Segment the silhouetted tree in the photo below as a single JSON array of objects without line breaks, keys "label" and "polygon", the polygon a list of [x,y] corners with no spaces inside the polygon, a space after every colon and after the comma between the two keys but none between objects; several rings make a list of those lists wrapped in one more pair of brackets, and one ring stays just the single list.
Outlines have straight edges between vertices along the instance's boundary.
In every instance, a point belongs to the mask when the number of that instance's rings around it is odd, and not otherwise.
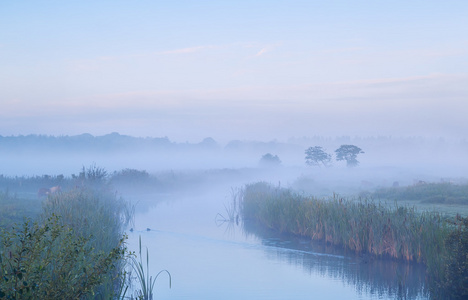
[{"label": "silhouetted tree", "polygon": [[281,161],[277,155],[273,155],[269,153],[263,155],[259,162],[259,165],[262,167],[275,167],[280,165],[281,163]]},{"label": "silhouetted tree", "polygon": [[319,146],[314,146],[316,147],[309,147],[309,148],[305,150],[305,154],[306,164],[312,166],[320,166],[321,164],[328,167],[331,161],[331,155],[325,152],[323,148]]},{"label": "silhouetted tree", "polygon": [[353,145],[341,145],[336,151],[335,149],[336,155],[336,160],[339,161],[344,160],[347,162],[347,166],[350,167],[354,167],[358,165],[359,165],[359,161],[357,159],[357,155],[361,153],[364,153],[361,148],[358,147]]}]

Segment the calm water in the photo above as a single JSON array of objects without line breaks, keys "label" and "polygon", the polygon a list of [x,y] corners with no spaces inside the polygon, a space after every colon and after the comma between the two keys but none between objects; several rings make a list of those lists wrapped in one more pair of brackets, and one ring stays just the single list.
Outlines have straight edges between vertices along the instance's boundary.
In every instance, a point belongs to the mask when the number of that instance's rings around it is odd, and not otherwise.
[{"label": "calm water", "polygon": [[[138,204],[134,232],[129,232],[129,247],[138,252],[138,240],[140,235],[144,246],[149,248],[150,270],[153,275],[163,269],[169,270],[172,276],[172,289],[168,288],[167,276],[163,274],[156,283],[156,299],[341,299],[429,299],[423,292],[424,268],[417,266],[363,259],[323,245],[313,244],[305,240],[281,236],[271,232],[243,224],[229,223],[217,224],[215,220],[217,213],[226,214],[224,206],[231,202],[231,192],[227,190],[193,196],[148,195]],[[151,200],[154,206],[145,207]]]}]

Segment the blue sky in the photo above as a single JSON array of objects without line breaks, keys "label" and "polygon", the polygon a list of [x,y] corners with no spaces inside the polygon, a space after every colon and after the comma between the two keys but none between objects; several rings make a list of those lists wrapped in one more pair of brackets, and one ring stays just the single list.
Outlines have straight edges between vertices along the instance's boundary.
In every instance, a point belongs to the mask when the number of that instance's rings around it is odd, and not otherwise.
[{"label": "blue sky", "polygon": [[209,136],[221,141],[233,139],[285,140],[290,137],[321,135],[329,136],[354,135],[436,136],[468,139],[468,1],[174,1],[0,1],[0,135],[34,134],[71,135],[86,132],[97,135],[115,132],[137,136],[167,137],[176,141],[197,141]]}]

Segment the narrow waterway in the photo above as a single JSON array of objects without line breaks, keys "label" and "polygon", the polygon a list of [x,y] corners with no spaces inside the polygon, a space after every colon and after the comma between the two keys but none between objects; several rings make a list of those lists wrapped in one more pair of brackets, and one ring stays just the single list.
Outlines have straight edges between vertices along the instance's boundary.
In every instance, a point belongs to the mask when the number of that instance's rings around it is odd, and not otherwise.
[{"label": "narrow waterway", "polygon": [[429,299],[424,292],[424,268],[417,265],[411,265],[359,257],[325,245],[311,243],[307,240],[287,237],[238,222],[220,222],[220,215],[227,217],[226,207],[231,203],[231,190],[223,189],[194,195],[148,195],[140,197],[134,224],[134,231],[129,232],[129,248],[138,252],[139,237],[141,237],[145,259],[147,246],[149,252],[150,272],[153,276],[163,269],[167,269],[172,275],[172,289],[168,288],[168,279],[166,274],[161,274],[155,285],[155,299],[334,299]]}]

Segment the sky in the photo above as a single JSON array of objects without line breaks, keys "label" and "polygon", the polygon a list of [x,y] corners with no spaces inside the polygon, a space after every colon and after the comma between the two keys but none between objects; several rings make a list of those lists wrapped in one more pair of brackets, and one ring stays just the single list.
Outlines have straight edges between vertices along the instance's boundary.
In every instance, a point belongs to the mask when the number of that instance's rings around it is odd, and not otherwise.
[{"label": "sky", "polygon": [[268,141],[307,136],[420,136],[468,139],[468,1],[374,1],[339,0],[335,1],[200,1],[4,1],[0,2],[0,136],[33,134],[68,135],[87,133],[102,135],[113,132],[142,137],[168,137],[171,141],[197,142],[207,137],[223,142],[235,139]]}]

